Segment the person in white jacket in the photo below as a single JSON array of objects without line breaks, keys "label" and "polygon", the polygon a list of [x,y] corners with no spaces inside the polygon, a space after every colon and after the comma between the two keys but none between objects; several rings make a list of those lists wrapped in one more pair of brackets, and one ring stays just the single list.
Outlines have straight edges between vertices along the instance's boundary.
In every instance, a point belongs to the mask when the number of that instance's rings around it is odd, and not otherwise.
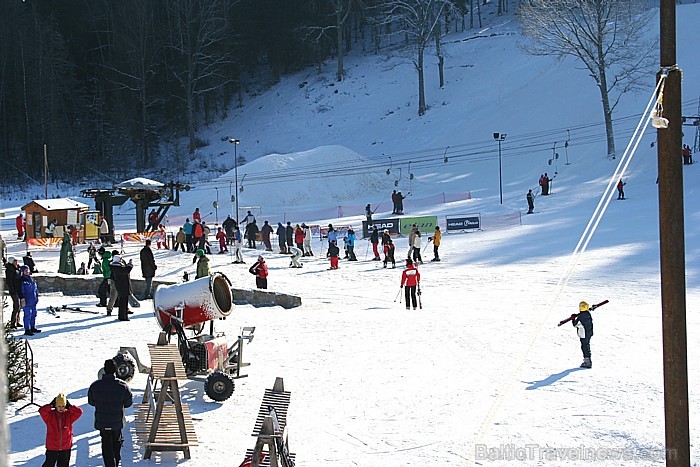
[{"label": "person in white jacket", "polygon": [[413,262],[417,264],[421,264],[423,263],[421,255],[421,240],[422,236],[419,230],[416,230],[412,245],[413,249],[412,251],[413,255]]},{"label": "person in white jacket", "polygon": [[311,248],[311,243],[312,235],[311,228],[304,223],[303,222],[301,226],[304,232],[303,249],[303,256],[314,256]]}]

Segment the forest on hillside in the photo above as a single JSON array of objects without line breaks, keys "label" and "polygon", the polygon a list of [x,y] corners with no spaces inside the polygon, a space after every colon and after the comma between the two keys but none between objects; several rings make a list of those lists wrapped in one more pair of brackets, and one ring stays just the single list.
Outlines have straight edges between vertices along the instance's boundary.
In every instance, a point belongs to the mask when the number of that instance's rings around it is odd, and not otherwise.
[{"label": "forest on hillside", "polygon": [[[187,165],[188,156],[207,142],[197,139],[197,127],[224,118],[243,103],[243,97],[272,85],[286,74],[332,61],[337,62],[337,80],[343,80],[342,56],[354,48],[377,54],[381,48],[401,42],[409,45],[416,40],[416,28],[423,27],[394,14],[396,5],[411,5],[411,14],[422,15],[444,33],[481,26],[480,1],[416,0],[410,2],[387,0],[7,0],[0,19],[0,155],[5,169],[0,176],[4,185],[42,180],[46,159],[51,179],[77,180],[94,172],[127,174],[164,166],[161,155],[167,151],[169,168],[178,171]],[[498,10],[507,9],[507,0],[497,0]]]}]

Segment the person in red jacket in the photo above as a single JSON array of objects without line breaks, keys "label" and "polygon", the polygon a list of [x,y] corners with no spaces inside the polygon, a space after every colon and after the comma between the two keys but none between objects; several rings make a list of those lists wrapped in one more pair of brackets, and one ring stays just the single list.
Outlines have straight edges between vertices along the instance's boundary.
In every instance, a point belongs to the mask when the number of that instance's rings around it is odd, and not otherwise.
[{"label": "person in red jacket", "polygon": [[227,236],[225,232],[223,231],[221,227],[218,227],[217,231],[216,238],[219,242],[219,253],[222,254],[228,252],[227,245]]},{"label": "person in red jacket", "polygon": [[257,262],[253,264],[249,270],[250,273],[256,275],[256,284],[257,288],[263,289],[267,289],[267,285],[268,269],[264,259],[261,255],[258,258]]},{"label": "person in red jacket", "polygon": [[60,393],[53,399],[51,403],[43,406],[39,409],[40,415],[47,426],[46,443],[46,459],[41,467],[68,467],[70,462],[70,458],[73,439],[73,423],[79,419],[83,412],[81,408],[77,406],[71,405],[64,394]]},{"label": "person in red jacket", "polygon": [[[406,267],[402,273],[401,284],[401,288],[405,288],[406,309],[410,310],[410,300],[412,300],[413,309],[417,310],[417,304],[416,289],[419,288],[420,278],[420,274],[411,259],[406,259]],[[420,294],[419,289],[418,292]]]},{"label": "person in red jacket", "polygon": [[24,238],[25,226],[25,221],[21,212],[16,218],[17,239],[19,240],[23,240]]},{"label": "person in red jacket", "polygon": [[301,225],[297,224],[294,233],[294,240],[296,244],[297,248],[299,248],[303,253],[303,244],[305,235],[303,229],[299,226]]}]

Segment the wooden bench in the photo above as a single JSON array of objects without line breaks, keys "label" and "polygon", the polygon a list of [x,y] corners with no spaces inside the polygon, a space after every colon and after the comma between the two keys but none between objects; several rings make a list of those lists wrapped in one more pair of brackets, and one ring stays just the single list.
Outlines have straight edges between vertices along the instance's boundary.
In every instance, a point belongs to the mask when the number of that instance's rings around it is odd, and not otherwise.
[{"label": "wooden bench", "polygon": [[[246,450],[246,460],[249,464],[244,462],[243,466],[260,467],[295,467],[295,454],[288,451],[288,438],[286,429],[287,413],[292,393],[284,390],[283,379],[277,377],[273,389],[266,389],[256,421],[252,436],[256,437],[255,448]],[[265,455],[264,459],[260,461],[261,453]]]},{"label": "wooden bench", "polygon": [[137,444],[145,446],[144,459],[149,459],[153,451],[182,451],[186,459],[190,459],[190,447],[199,445],[197,439],[188,404],[182,404],[179,391],[178,381],[188,379],[176,344],[155,345],[148,345],[151,356],[151,370],[147,379],[147,385],[141,404],[135,404],[136,411],[135,420]]}]

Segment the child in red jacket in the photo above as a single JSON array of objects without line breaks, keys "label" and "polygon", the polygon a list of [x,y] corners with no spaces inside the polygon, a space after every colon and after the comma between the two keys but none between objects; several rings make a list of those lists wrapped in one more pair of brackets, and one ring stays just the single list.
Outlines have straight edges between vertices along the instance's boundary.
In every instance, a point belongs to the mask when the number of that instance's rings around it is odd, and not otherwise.
[{"label": "child in red jacket", "polygon": [[73,439],[73,423],[79,419],[83,412],[81,408],[77,406],[71,405],[64,394],[61,393],[53,399],[51,403],[43,406],[38,410],[47,427],[46,442],[46,459],[41,467],[68,467],[70,462],[70,458]]}]

